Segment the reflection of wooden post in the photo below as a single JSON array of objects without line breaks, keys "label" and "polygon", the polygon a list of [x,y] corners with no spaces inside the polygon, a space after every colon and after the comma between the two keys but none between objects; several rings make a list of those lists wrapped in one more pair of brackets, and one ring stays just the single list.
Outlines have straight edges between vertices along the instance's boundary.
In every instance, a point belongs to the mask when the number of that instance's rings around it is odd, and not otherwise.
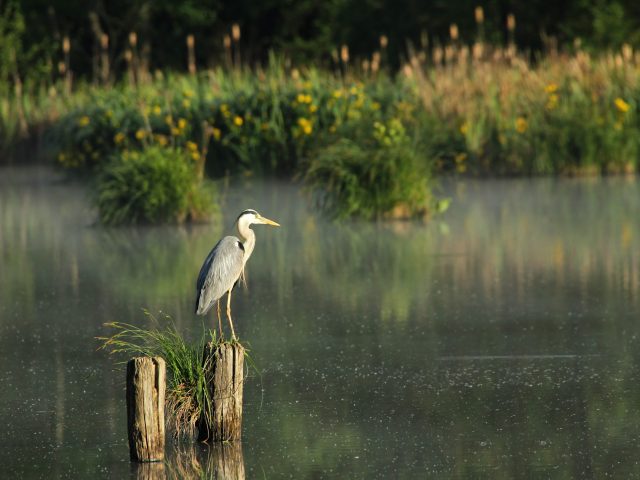
[{"label": "reflection of wooden post", "polygon": [[[165,461],[172,478],[189,479],[194,478],[224,480],[245,480],[245,469],[243,457],[242,442],[222,442],[210,446],[191,443],[169,450]],[[157,463],[145,465],[159,465]]]},{"label": "reflection of wooden post", "polygon": [[138,357],[129,361],[127,365],[127,386],[126,390],[129,444],[131,460],[142,462],[159,461],[164,459],[165,430],[164,425],[164,409],[166,381],[166,368],[164,360],[159,357]]},{"label": "reflection of wooden post", "polygon": [[198,426],[199,430],[198,441],[211,441],[219,442],[241,440],[243,382],[244,347],[238,343],[232,344],[227,343],[219,344],[209,343],[205,346],[203,357],[207,386],[211,402],[201,417]]},{"label": "reflection of wooden post", "polygon": [[137,480],[164,480],[167,478],[165,470],[165,464],[162,462],[144,462],[146,463],[133,464],[135,471]]},{"label": "reflection of wooden post", "polygon": [[234,443],[222,443],[212,447],[211,455],[213,458],[213,469],[208,471],[214,471],[214,478],[218,479],[233,480],[245,480],[245,471],[243,458],[242,445],[240,441]]}]

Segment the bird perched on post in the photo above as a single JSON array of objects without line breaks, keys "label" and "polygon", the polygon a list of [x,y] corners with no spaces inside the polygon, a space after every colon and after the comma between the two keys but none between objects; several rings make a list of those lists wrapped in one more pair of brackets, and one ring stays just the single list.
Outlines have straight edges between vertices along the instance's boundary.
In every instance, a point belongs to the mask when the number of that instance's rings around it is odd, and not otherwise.
[{"label": "bird perched on post", "polygon": [[240,238],[233,236],[225,236],[214,246],[201,267],[196,286],[197,293],[195,311],[199,315],[205,315],[211,308],[216,301],[217,305],[219,329],[221,337],[223,333],[220,312],[219,300],[226,292],[228,296],[226,313],[231,327],[233,340],[236,338],[231,316],[231,292],[237,281],[244,276],[244,268],[254,249],[256,239],[255,234],[250,227],[253,224],[265,224],[275,226],[280,226],[277,222],[263,217],[256,211],[252,209],[246,209],[238,217],[236,224]]}]

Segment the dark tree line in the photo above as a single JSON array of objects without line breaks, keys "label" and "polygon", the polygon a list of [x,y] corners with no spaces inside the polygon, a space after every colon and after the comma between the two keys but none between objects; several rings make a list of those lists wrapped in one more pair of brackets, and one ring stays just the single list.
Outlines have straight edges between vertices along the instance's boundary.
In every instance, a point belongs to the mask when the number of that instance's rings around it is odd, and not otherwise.
[{"label": "dark tree line", "polygon": [[[637,46],[640,42],[640,3],[635,0],[527,0],[265,0],[57,0],[0,0],[0,77],[10,77],[10,71],[54,72],[61,57],[62,40],[66,35],[70,40],[70,61],[75,74],[89,76],[94,72],[101,34],[109,37],[108,53],[115,71],[124,69],[126,49],[130,48],[129,32],[137,33],[136,49],[146,58],[149,68],[186,69],[186,37],[191,34],[195,37],[197,65],[215,64],[225,59],[224,36],[229,35],[233,24],[240,26],[239,52],[244,63],[264,62],[270,51],[278,51],[296,63],[309,62],[329,64],[340,45],[348,45],[352,59],[367,56],[380,48],[380,35],[388,37],[387,59],[396,66],[405,54],[407,43],[435,45],[449,41],[450,24],[458,25],[461,42],[472,42],[481,33],[487,42],[502,44],[508,40],[507,17],[512,13],[516,20],[514,39],[519,48],[534,51],[544,50],[549,41],[568,47],[579,37],[585,49],[617,48],[625,42]],[[480,30],[473,12],[477,6],[483,7],[484,21]]]}]

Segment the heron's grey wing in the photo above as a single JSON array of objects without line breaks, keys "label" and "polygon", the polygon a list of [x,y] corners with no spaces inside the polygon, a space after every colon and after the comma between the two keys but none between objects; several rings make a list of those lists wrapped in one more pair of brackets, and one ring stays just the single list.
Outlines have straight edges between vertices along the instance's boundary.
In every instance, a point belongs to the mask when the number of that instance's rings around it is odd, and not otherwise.
[{"label": "heron's grey wing", "polygon": [[231,289],[241,273],[243,267],[244,247],[238,238],[233,236],[226,236],[217,243],[207,257],[199,273],[197,284],[196,313],[202,315],[206,313],[218,299]]}]

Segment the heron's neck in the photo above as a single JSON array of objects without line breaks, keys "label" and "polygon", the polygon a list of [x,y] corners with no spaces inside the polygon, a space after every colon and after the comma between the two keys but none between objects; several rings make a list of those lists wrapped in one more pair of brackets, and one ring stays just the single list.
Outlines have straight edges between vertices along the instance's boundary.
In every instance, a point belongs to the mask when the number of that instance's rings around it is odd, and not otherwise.
[{"label": "heron's neck", "polygon": [[256,237],[254,232],[249,225],[244,222],[238,222],[238,231],[240,235],[243,242],[244,250],[244,264],[248,260],[252,253],[255,246]]}]

